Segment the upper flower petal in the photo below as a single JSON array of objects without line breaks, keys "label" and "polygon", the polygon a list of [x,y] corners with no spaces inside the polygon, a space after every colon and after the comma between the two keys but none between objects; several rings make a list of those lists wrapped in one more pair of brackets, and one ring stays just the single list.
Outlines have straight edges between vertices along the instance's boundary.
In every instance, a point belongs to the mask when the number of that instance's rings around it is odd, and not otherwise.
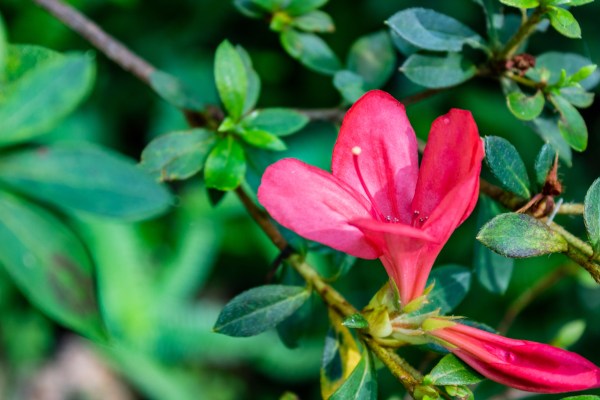
[{"label": "upper flower petal", "polygon": [[578,354],[548,345],[530,341],[510,339],[461,324],[429,332],[434,336],[452,345],[449,349],[457,356],[483,375],[502,384],[522,390],[543,393],[559,393],[600,387],[600,368]]},{"label": "upper flower petal", "polygon": [[378,210],[386,216],[399,219],[403,223],[410,223],[410,206],[417,178],[418,162],[416,137],[408,119],[403,105],[387,93],[380,91],[370,91],[358,100],[345,115],[332,157],[332,174],[367,196],[356,172],[352,151],[353,147],[360,147],[361,151],[357,161],[367,189],[374,199]]},{"label": "upper flower petal", "polygon": [[430,217],[422,229],[427,229],[443,241],[447,240],[454,229],[468,217],[475,206],[478,195],[481,162],[484,156],[483,144],[478,134],[477,127],[470,112],[464,110],[452,109],[449,113],[436,119],[432,126],[424,153],[414,198],[412,204],[413,210],[419,211],[421,216]]},{"label": "upper flower petal", "polygon": [[359,229],[348,222],[357,218],[370,218],[370,204],[362,195],[337,178],[322,170],[294,159],[283,159],[268,167],[263,176],[258,192],[258,200],[266,208],[270,215],[282,225],[304,237],[321,243],[360,258],[377,258],[380,253],[365,237]]}]

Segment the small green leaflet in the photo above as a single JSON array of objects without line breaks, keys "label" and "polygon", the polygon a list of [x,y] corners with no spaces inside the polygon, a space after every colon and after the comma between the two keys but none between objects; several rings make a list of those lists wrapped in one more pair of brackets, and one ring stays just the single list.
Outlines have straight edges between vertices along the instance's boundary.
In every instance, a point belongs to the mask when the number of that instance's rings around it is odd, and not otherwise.
[{"label": "small green leaflet", "polygon": [[471,368],[460,361],[457,357],[452,354],[446,354],[438,363],[424,378],[424,383],[430,385],[469,385],[478,383],[484,380],[485,378]]},{"label": "small green leaflet", "polygon": [[536,158],[534,165],[536,176],[536,181],[539,187],[543,187],[547,177],[548,173],[552,167],[556,154],[556,150],[547,142],[540,150]]},{"label": "small green leaflet", "polygon": [[242,57],[231,43],[225,40],[218,47],[215,54],[215,64],[214,68],[215,80],[218,92],[222,102],[230,116],[235,120],[239,119],[243,112],[248,90],[249,83],[245,65]]},{"label": "small green leaflet", "polygon": [[236,141],[232,135],[228,135],[218,141],[209,154],[205,164],[204,175],[207,187],[225,191],[237,188],[244,178],[246,171],[246,162],[244,150],[240,144]]},{"label": "small green leaflet", "polygon": [[309,32],[315,32],[322,33],[333,32],[335,29],[334,23],[330,15],[322,11],[318,10],[314,10],[307,13],[294,18],[292,22],[292,25],[301,30]]},{"label": "small green leaflet", "polygon": [[526,121],[531,120],[539,116],[543,110],[545,102],[544,96],[541,90],[539,90],[532,96],[528,96],[518,90],[507,95],[507,104],[510,111],[518,118]]},{"label": "small green leaflet", "polygon": [[386,83],[393,73],[396,67],[396,56],[390,36],[387,32],[382,31],[364,36],[355,41],[350,50],[347,61],[347,69],[361,76],[364,81],[365,89],[374,89],[379,88]]},{"label": "small green leaflet", "polygon": [[367,320],[359,313],[348,316],[341,324],[349,328],[360,329],[368,328],[369,324]]},{"label": "small green leaflet", "polygon": [[530,184],[525,165],[514,146],[504,138],[493,136],[489,136],[485,138],[485,160],[491,171],[504,188],[522,197],[527,199],[531,197],[530,190]]},{"label": "small green leaflet", "polygon": [[581,29],[577,21],[573,15],[567,10],[561,7],[547,6],[547,15],[549,16],[551,24],[558,32],[567,37],[572,38],[581,38]]},{"label": "small green leaflet", "polygon": [[285,136],[290,135],[304,128],[309,123],[309,118],[305,115],[291,109],[281,108],[269,108],[265,109],[259,109],[254,111],[242,119],[241,125],[244,129],[251,130],[253,129],[265,131],[277,136]]},{"label": "small green leaflet", "polygon": [[302,33],[292,29],[287,29],[281,33],[280,39],[283,47],[290,56],[298,60],[307,67],[317,72],[327,75],[332,75],[341,68],[341,64],[339,60],[328,45],[318,36],[312,33]]},{"label": "small green leaflet", "polygon": [[331,396],[328,400],[377,400],[377,388],[376,371],[373,364],[373,357],[365,347],[361,355],[361,359],[350,375]]},{"label": "small green leaflet", "polygon": [[179,108],[185,110],[199,111],[203,109],[203,104],[192,91],[179,80],[173,76],[160,70],[155,70],[150,77],[150,85],[154,91],[166,101]]},{"label": "small green leaflet", "polygon": [[590,243],[593,249],[594,255],[600,254],[600,178],[597,178],[590,187],[585,197],[584,206],[584,219]]},{"label": "small green leaflet", "polygon": [[561,96],[556,94],[551,94],[550,99],[552,103],[560,114],[560,118],[558,125],[561,134],[568,144],[576,151],[584,151],[587,147],[588,137],[588,133],[586,124],[578,110],[565,99]]},{"label": "small green leaflet", "polygon": [[476,68],[474,64],[468,60],[460,53],[448,53],[444,55],[422,54],[412,54],[404,63],[400,69],[411,81],[428,88],[439,88],[450,87],[462,83],[476,75]]}]

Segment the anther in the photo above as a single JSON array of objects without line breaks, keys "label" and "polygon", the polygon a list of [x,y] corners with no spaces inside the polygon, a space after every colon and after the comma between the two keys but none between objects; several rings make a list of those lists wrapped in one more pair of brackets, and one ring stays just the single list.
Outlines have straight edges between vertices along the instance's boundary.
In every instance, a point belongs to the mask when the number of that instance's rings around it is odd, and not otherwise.
[{"label": "anther", "polygon": [[354,156],[356,156],[360,155],[362,151],[360,147],[358,146],[356,146],[352,148],[351,151]]}]

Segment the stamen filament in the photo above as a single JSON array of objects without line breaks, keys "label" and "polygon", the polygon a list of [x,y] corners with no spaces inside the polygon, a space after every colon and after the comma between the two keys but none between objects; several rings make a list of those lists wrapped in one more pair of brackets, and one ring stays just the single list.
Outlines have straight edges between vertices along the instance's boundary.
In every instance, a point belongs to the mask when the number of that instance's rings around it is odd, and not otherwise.
[{"label": "stamen filament", "polygon": [[364,180],[359,167],[358,161],[358,157],[362,151],[358,145],[352,148],[353,161],[356,173],[359,180],[363,188],[365,193],[370,201],[374,210],[378,217],[382,221],[386,221],[384,216],[377,207],[376,203],[373,197],[370,193]]}]

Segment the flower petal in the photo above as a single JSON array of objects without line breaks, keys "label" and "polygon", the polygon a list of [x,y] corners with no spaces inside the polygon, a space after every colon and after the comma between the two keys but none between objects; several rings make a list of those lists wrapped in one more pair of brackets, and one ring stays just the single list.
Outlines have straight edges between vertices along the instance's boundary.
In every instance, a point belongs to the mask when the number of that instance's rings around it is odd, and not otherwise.
[{"label": "flower petal", "polygon": [[543,393],[560,393],[600,387],[600,368],[578,354],[548,345],[530,341],[510,339],[458,323],[456,325],[429,332],[434,336],[452,345],[449,349],[457,356],[483,375],[502,384],[522,390]]},{"label": "flower petal", "polygon": [[358,164],[368,190],[374,199],[378,210],[386,216],[397,218],[403,223],[410,224],[410,204],[413,196],[417,178],[418,164],[416,137],[408,119],[403,105],[387,93],[380,91],[370,91],[358,100],[345,115],[332,157],[332,171],[334,175],[368,197],[357,175],[353,158],[352,149],[357,146],[361,148],[361,153],[358,157]]},{"label": "flower petal", "polygon": [[[422,161],[414,198],[412,204],[414,210],[418,210],[421,216],[429,216],[427,224],[430,228],[432,233],[439,237],[442,241],[446,241],[457,226],[461,224],[471,213],[477,201],[481,166],[481,162],[484,156],[483,144],[478,134],[477,127],[470,112],[462,110],[454,109],[447,114],[436,119],[432,125]],[[454,190],[465,182],[469,182],[460,190]],[[438,224],[442,219],[444,224]]]},{"label": "flower petal", "polygon": [[318,242],[360,258],[377,258],[380,253],[365,237],[359,229],[348,222],[357,218],[370,218],[370,204],[365,198],[343,182],[327,172],[294,159],[283,159],[268,167],[263,176],[258,192],[258,200],[280,224],[304,237]]}]

